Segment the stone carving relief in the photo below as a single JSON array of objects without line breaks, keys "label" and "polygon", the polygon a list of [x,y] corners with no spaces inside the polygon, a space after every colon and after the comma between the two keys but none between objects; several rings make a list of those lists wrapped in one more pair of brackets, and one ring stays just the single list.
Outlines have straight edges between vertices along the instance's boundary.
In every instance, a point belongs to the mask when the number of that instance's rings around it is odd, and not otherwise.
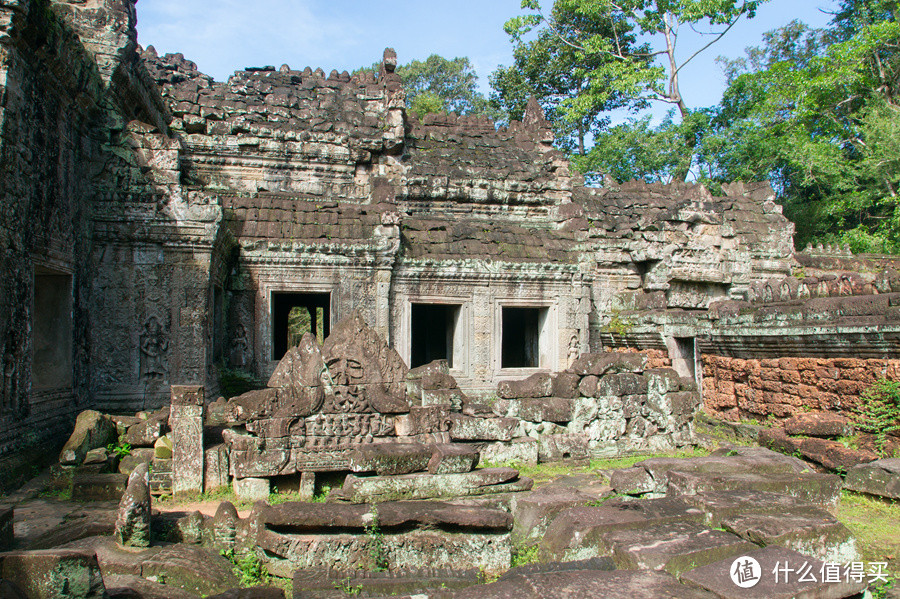
[{"label": "stone carving relief", "polygon": [[141,377],[151,379],[164,379],[168,373],[168,363],[167,356],[169,348],[169,340],[166,331],[154,315],[147,319],[140,337],[141,367]]},{"label": "stone carving relief", "polygon": [[246,328],[243,324],[238,324],[234,331],[231,341],[231,350],[229,358],[230,365],[235,368],[247,368],[250,364],[250,344],[249,335]]}]

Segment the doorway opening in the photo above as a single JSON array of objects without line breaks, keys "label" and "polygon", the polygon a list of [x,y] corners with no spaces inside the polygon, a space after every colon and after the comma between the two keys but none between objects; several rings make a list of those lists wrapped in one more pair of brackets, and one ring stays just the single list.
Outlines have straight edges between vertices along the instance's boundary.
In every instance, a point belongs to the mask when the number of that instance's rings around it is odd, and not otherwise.
[{"label": "doorway opening", "polygon": [[32,381],[34,389],[52,389],[70,387],[73,383],[72,356],[73,348],[72,297],[72,275],[39,267],[35,269],[34,284],[34,297],[32,318],[33,342]]}]

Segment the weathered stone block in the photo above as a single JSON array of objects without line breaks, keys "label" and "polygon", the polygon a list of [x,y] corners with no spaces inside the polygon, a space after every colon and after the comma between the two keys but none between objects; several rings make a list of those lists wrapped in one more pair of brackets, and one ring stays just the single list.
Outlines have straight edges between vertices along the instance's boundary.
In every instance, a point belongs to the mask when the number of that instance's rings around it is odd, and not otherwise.
[{"label": "weathered stone block", "polygon": [[395,416],[394,421],[395,431],[398,436],[409,436],[448,431],[450,426],[450,410],[445,406],[411,406],[409,413]]},{"label": "weathered stone block", "polygon": [[154,456],[154,448],[133,448],[129,454],[120,459],[118,468],[118,472],[122,474],[129,475],[134,469],[138,465],[142,463],[150,463]]},{"label": "weathered stone block", "polygon": [[120,502],[117,514],[115,529],[115,538],[120,545],[132,547],[149,547],[151,540],[151,500],[149,484],[149,463],[144,463],[137,466],[129,476],[127,486]]},{"label": "weathered stone block", "polygon": [[227,448],[224,444],[219,444],[205,450],[204,491],[209,492],[218,489],[228,487],[230,482],[230,469],[229,454]]},{"label": "weathered stone block", "polygon": [[807,556],[781,547],[773,546],[750,551],[744,555],[758,561],[762,573],[759,583],[748,589],[738,587],[727,573],[736,566],[734,558],[729,558],[694,569],[681,575],[680,579],[685,585],[710,591],[721,599],[744,599],[748,598],[773,599],[803,599],[852,597],[864,590],[867,582],[858,583],[841,578],[839,582],[824,582],[820,576],[807,577],[808,582],[800,582],[801,577],[795,574],[786,580],[783,574],[777,581],[774,572],[778,566],[798,564],[811,566],[810,572],[818,574],[822,571],[823,563]]},{"label": "weathered stone block", "polygon": [[553,461],[586,459],[590,458],[589,440],[587,436],[582,434],[572,434],[565,433],[561,434],[542,435],[538,440],[538,462],[549,462]]},{"label": "weathered stone block", "polygon": [[73,477],[72,496],[73,501],[119,501],[124,493],[127,484],[128,476],[116,473],[106,474],[78,474]]},{"label": "weathered stone block", "polygon": [[602,534],[604,541],[611,548],[614,561],[620,569],[638,569],[663,570],[675,576],[699,566],[739,556],[756,549],[755,545],[731,533],[711,529],[695,523],[675,522],[633,529],[615,530]]},{"label": "weathered stone block", "polygon": [[552,381],[552,391],[551,396],[560,398],[570,399],[578,396],[578,390],[582,377],[576,374],[563,372],[553,376]]},{"label": "weathered stone block", "polygon": [[446,443],[431,445],[432,455],[428,463],[428,471],[432,474],[442,474],[465,473],[474,470],[479,461],[479,452],[470,445]]},{"label": "weathered stone block", "polygon": [[723,520],[722,527],[760,546],[778,545],[830,563],[845,564],[860,559],[854,535],[827,511],[810,507],[808,508],[796,508],[765,514],[744,513]]},{"label": "weathered stone block", "polygon": [[668,573],[643,570],[621,571],[604,571],[593,569],[576,570],[529,574],[510,577],[487,585],[471,587],[465,591],[465,599],[520,599],[526,597],[564,597],[568,598],[607,597],[639,597],[643,599],[712,599],[717,596],[705,591],[680,584]]},{"label": "weathered stone block", "polygon": [[772,492],[791,496],[821,506],[834,506],[839,499],[842,482],[839,476],[813,473],[809,472],[796,474],[732,474],[716,475],[671,471],[668,476],[669,484],[668,495],[691,495],[713,491],[740,490]]},{"label": "weathered stone block", "polygon": [[100,599],[105,596],[104,585],[96,555],[92,552],[69,549],[50,549],[52,550],[10,552],[0,555],[0,579],[4,579],[16,585],[30,598],[76,597],[86,599]]},{"label": "weathered stone block", "polygon": [[80,412],[77,418],[74,430],[64,446],[60,454],[60,462],[64,465],[78,465],[82,463],[88,451],[98,448],[105,448],[108,444],[116,442],[118,434],[115,422],[98,412],[91,410]]},{"label": "weathered stone block", "polygon": [[418,443],[384,443],[357,446],[350,454],[350,471],[355,472],[375,472],[378,476],[403,474],[425,471],[432,456],[432,449]]},{"label": "weathered stone block", "polygon": [[177,544],[165,547],[142,564],[142,576],[146,578],[156,577],[164,579],[167,586],[203,595],[220,593],[239,586],[239,582],[233,571],[233,564],[216,552],[206,550],[196,545]]},{"label": "weathered stone block", "polygon": [[525,437],[506,442],[497,442],[478,444],[480,456],[479,465],[483,467],[493,464],[509,464],[536,465],[538,461],[538,440],[529,437]]},{"label": "weathered stone block", "polygon": [[553,389],[553,382],[550,375],[545,373],[536,373],[522,380],[514,381],[502,381],[498,386],[498,395],[505,399],[551,397]]},{"label": "weathered stone block", "polygon": [[464,400],[464,394],[457,388],[453,389],[423,389],[422,394],[422,406],[438,406],[445,407],[454,411],[459,411],[462,407]]},{"label": "weathered stone block", "polygon": [[164,421],[159,418],[152,418],[129,427],[125,436],[124,441],[134,447],[153,447],[155,443],[164,433]]},{"label": "weathered stone block", "polygon": [[562,510],[587,505],[597,500],[595,496],[572,489],[553,486],[545,486],[524,494],[517,495],[512,504],[512,510],[514,517],[514,525],[512,535],[512,540],[515,545],[529,544],[540,540],[546,531],[548,525]]},{"label": "weathered stone block", "polygon": [[389,477],[370,477],[362,478],[347,474],[341,491],[342,497],[355,503],[374,501],[386,501],[424,499],[506,492],[530,489],[533,483],[529,478],[518,479],[518,471],[512,468],[486,468],[467,473],[438,475],[424,474],[412,474]]},{"label": "weathered stone block", "polygon": [[[432,567],[399,569],[386,572],[368,572],[364,570],[346,570],[323,567],[296,570],[293,577],[294,588],[301,589],[303,598],[332,597],[336,588],[358,589],[359,594],[364,597],[414,596],[419,597],[428,596],[432,593],[450,593],[454,590],[468,587],[484,582],[480,569],[461,570],[452,568],[442,569]],[[427,556],[423,556],[423,562],[428,563]]]},{"label": "weathered stone block", "polygon": [[641,354],[609,352],[611,353],[595,354],[589,353],[581,354],[567,371],[584,376],[591,375],[600,376],[610,372],[626,372],[635,373],[642,372],[646,365],[647,357]]},{"label": "weathered stone block", "polygon": [[549,397],[547,398],[524,398],[519,400],[518,413],[519,418],[533,422],[543,422],[566,423],[570,421],[572,417],[572,400],[559,397]]},{"label": "weathered stone block", "polygon": [[171,403],[169,423],[173,450],[173,491],[174,495],[198,493],[203,492],[203,478],[205,467],[203,428],[204,402],[204,388],[200,386],[185,386],[173,385],[171,389]]},{"label": "weathered stone block", "polygon": [[619,374],[607,374],[601,377],[599,381],[597,393],[600,396],[613,396],[620,397],[628,395],[646,395],[648,387],[648,378],[642,375],[631,373],[623,373]]},{"label": "weathered stone block", "polygon": [[236,497],[241,500],[254,502],[253,501],[267,500],[270,493],[270,481],[266,478],[242,478],[233,480],[233,487]]},{"label": "weathered stone block", "polygon": [[456,440],[487,441],[507,441],[511,440],[519,421],[513,418],[478,418],[457,414],[450,414],[450,438]]},{"label": "weathered stone block", "polygon": [[878,460],[867,464],[861,464],[850,469],[844,482],[844,487],[851,490],[878,496],[900,499],[900,458]]},{"label": "weathered stone block", "polygon": [[637,467],[614,470],[610,475],[610,485],[618,494],[641,494],[654,491],[655,486],[653,480],[644,468]]},{"label": "weathered stone block", "polygon": [[154,456],[155,458],[171,460],[173,456],[173,450],[172,441],[168,434],[156,440],[154,444]]},{"label": "weathered stone block", "polygon": [[783,425],[786,433],[790,435],[801,435],[813,437],[832,437],[849,436],[853,429],[852,424],[845,416],[832,412],[810,412],[798,414],[784,421]]},{"label": "weathered stone block", "polygon": [[579,384],[579,394],[583,397],[597,397],[597,393],[600,377],[593,375],[589,375],[582,378]]}]

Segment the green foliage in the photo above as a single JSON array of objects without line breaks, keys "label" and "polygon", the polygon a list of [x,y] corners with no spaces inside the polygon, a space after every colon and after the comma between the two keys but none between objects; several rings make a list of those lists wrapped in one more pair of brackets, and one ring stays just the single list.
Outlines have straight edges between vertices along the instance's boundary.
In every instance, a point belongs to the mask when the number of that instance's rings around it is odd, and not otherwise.
[{"label": "green foliage", "polygon": [[885,446],[888,434],[900,432],[900,382],[892,381],[881,378],[861,395],[854,419],[855,426],[860,430],[874,435],[876,451],[883,457],[888,457]]},{"label": "green foliage", "polygon": [[233,573],[239,578],[240,585],[245,588],[262,585],[266,585],[270,582],[270,578],[258,556],[252,551],[240,557],[236,556],[232,550],[221,550],[220,554],[233,563]]},{"label": "green foliage", "polygon": [[333,583],[333,587],[337,590],[349,596],[357,596],[361,594],[363,589],[363,585],[351,585],[349,576],[346,579]]},{"label": "green foliage", "polygon": [[265,388],[264,383],[257,377],[254,374],[241,370],[222,367],[218,369],[219,375],[220,392],[224,397],[229,398],[237,396],[250,391]]},{"label": "green foliage", "polygon": [[511,567],[517,567],[537,563],[539,562],[539,546],[535,544],[536,545],[520,546],[513,547],[511,563]]},{"label": "green foliage", "polygon": [[115,453],[120,459],[131,454],[132,447],[129,443],[120,441],[118,444],[114,443],[110,443],[107,447],[107,450],[112,453]]},{"label": "green foliage", "polygon": [[501,115],[477,89],[478,78],[468,58],[462,57],[448,59],[432,53],[425,61],[414,60],[397,68],[397,73],[400,77],[405,89],[408,108],[417,113],[420,117],[427,113],[445,111],[465,115],[485,115],[495,119]]},{"label": "green foliage", "polygon": [[323,503],[327,502],[328,497],[331,490],[331,487],[327,485],[323,485],[321,489],[316,493],[314,495],[312,499],[312,503]]}]

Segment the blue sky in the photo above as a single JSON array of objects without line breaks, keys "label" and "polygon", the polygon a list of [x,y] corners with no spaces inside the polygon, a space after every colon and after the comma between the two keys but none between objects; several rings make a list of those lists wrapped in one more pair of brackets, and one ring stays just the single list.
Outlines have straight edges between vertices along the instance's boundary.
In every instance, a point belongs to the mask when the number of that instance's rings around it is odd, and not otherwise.
[{"label": "blue sky", "polygon": [[[447,57],[468,56],[478,73],[483,91],[488,92],[487,76],[499,65],[512,63],[511,45],[501,26],[508,18],[521,13],[519,0],[455,0],[446,2],[395,0],[384,2],[363,0],[218,0],[142,0],[137,4],[139,41],[143,46],[154,45],[159,53],[180,52],[198,64],[200,70],[221,81],[243,67],[288,64],[293,68],[316,67],[349,71],[380,60],[384,47],[395,47],[400,64],[436,53]],[[744,47],[759,44],[762,33],[798,18],[813,26],[825,26],[836,4],[833,0],[771,0],[760,8],[755,19],[738,23],[721,42],[713,46],[682,71],[681,90],[691,108],[717,104],[724,87],[724,76],[714,60],[717,55],[742,56]],[[689,56],[694,47],[691,31],[685,27],[680,44],[684,56]],[[550,0],[541,3],[549,7]]]}]

